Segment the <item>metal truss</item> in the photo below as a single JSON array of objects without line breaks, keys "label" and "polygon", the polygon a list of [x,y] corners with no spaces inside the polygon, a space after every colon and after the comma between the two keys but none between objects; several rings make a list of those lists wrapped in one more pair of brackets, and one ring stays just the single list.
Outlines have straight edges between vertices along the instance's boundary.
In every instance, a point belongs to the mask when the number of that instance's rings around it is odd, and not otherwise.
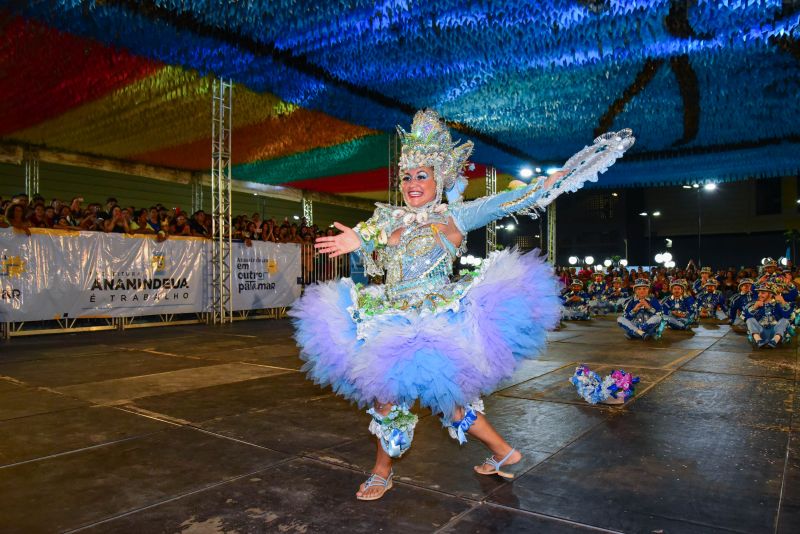
[{"label": "metal truss", "polygon": [[547,208],[547,251],[548,261],[551,265],[555,265],[556,261],[556,201],[554,200]]},{"label": "metal truss", "polygon": [[308,225],[313,225],[313,202],[311,198],[304,193],[302,199],[302,212],[305,219]]},{"label": "metal truss", "polygon": [[[486,257],[497,249],[497,238],[496,221],[492,221],[486,225]],[[486,167],[486,196],[490,196],[497,193],[497,178],[496,169],[493,167]]]},{"label": "metal truss", "polygon": [[26,153],[24,161],[25,175],[25,191],[29,198],[30,198],[39,193],[39,157],[35,154],[30,154]]},{"label": "metal truss", "polygon": [[203,199],[202,176],[198,173],[193,173],[190,184],[191,186],[191,192],[192,214],[203,209]]},{"label": "metal truss", "polygon": [[213,240],[211,268],[212,280],[212,307],[210,314],[211,324],[223,324],[233,321],[232,299],[232,288],[231,241],[232,237],[231,178],[232,95],[233,87],[232,80],[214,80],[212,99],[212,155],[211,178],[212,216],[212,230]]}]

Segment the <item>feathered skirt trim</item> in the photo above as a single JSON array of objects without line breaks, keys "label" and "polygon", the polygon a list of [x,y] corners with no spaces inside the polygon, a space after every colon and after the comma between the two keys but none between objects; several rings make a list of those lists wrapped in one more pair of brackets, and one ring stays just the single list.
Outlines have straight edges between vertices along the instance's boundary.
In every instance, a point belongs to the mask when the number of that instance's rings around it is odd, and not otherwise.
[{"label": "feathered skirt trim", "polygon": [[457,305],[438,312],[411,310],[384,314],[373,318],[367,334],[360,332],[353,317],[355,290],[351,279],[343,279],[308,288],[289,313],[297,327],[295,337],[301,349],[300,356],[306,362],[303,369],[313,381],[322,386],[330,385],[335,392],[363,406],[376,402],[413,404],[417,400],[435,413],[452,414],[456,407],[463,406],[494,390],[500,382],[512,375],[521,360],[536,358],[546,346],[546,333],[558,324],[561,312],[558,285],[551,268],[535,251],[523,255],[513,250],[493,253],[485,262],[477,279],[465,289]]}]

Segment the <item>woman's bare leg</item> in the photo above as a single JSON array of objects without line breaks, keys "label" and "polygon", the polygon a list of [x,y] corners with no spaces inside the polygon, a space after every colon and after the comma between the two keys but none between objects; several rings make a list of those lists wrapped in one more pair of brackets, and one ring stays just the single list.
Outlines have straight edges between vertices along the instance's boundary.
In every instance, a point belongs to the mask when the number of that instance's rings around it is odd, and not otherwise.
[{"label": "woman's bare leg", "polygon": [[[371,472],[385,479],[389,476],[392,468],[392,459],[381,446],[379,438],[375,436],[376,450],[377,450],[375,464]],[[373,486],[365,490],[362,483],[356,495],[359,497],[368,497],[381,492],[385,489],[379,486]],[[387,415],[391,409],[391,404],[375,405],[376,411],[382,415]]]},{"label": "woman's bare leg", "polygon": [[[493,454],[496,461],[502,460],[513,449],[498,432],[494,428],[483,414],[477,412],[477,418],[467,432],[481,441]],[[503,465],[511,465],[520,461],[522,457],[520,451],[515,451]],[[488,464],[483,464],[475,467],[478,472],[489,472],[494,469]],[[453,420],[456,421],[463,419],[464,413],[464,408],[457,409]]]}]

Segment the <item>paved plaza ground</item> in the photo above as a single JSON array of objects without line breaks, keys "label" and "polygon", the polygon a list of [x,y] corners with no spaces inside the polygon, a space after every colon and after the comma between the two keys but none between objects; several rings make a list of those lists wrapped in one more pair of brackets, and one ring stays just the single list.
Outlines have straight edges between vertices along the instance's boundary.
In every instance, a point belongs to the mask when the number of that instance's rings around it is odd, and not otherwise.
[{"label": "paved plaza ground", "polygon": [[[800,432],[797,346],[753,351],[744,337],[725,326],[703,325],[692,333],[666,332],[662,341],[628,342],[611,319],[569,324],[551,336],[546,355],[525,365],[485,403],[491,421],[525,456],[514,482],[474,474],[471,468],[488,454],[475,440],[462,447],[447,437],[438,419],[423,411],[412,450],[396,464],[395,487],[379,502],[359,502],[353,495],[373,462],[374,444],[367,432],[369,416],[304,379],[289,321],[249,321],[222,328],[190,326],[14,339],[0,348],[0,532],[185,532],[189,533],[280,532],[287,533],[570,532],[599,531],[686,533],[703,532],[800,532]],[[579,362],[586,362],[602,374],[619,367],[642,377],[636,397],[623,407],[591,407],[578,398],[568,379]]]}]

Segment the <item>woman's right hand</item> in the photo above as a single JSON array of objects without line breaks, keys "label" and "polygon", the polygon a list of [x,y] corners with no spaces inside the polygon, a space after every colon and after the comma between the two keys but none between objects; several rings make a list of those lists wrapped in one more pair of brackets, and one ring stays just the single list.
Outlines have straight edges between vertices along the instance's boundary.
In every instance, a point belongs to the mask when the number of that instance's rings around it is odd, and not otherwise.
[{"label": "woman's right hand", "polygon": [[333,226],[342,233],[335,236],[324,236],[317,238],[314,246],[317,252],[327,254],[331,257],[336,257],[357,250],[361,245],[361,240],[353,229],[345,226],[335,221]]}]

